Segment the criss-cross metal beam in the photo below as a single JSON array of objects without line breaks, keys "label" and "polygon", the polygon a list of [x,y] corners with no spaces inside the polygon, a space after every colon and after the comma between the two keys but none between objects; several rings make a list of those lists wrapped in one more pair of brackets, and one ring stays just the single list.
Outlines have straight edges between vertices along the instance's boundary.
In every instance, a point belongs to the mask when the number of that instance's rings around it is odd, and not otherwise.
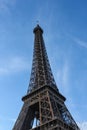
[{"label": "criss-cross metal beam", "polygon": [[58,90],[53,76],[49,62],[45,46],[42,34],[43,34],[43,31],[39,25],[37,25],[36,29],[35,27],[33,31],[35,35],[34,44],[33,59],[31,74],[30,81],[29,85],[28,92],[29,93],[35,90],[36,89],[37,89],[45,85],[49,85],[53,87],[54,89]]},{"label": "criss-cross metal beam", "polygon": [[[80,130],[70,113],[67,108],[65,104],[65,102],[66,98],[61,94],[60,93],[56,85],[51,69],[48,58],[44,42],[43,37],[43,31],[39,25],[37,25],[34,29],[33,31],[35,35],[34,44],[33,60],[31,73],[29,85],[27,93],[22,99],[24,103],[17,120],[12,130]],[[36,119],[36,124],[35,128],[33,128],[34,119]]]}]

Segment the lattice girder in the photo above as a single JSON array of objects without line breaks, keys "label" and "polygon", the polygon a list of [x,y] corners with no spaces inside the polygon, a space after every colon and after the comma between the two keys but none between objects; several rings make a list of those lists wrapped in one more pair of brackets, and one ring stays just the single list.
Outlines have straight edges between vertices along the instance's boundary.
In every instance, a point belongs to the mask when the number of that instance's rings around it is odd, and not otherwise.
[{"label": "lattice girder", "polygon": [[28,92],[29,93],[33,91],[34,91],[34,89],[40,88],[40,87],[45,85],[49,85],[53,87],[57,90],[58,90],[53,76],[49,62],[45,46],[42,34],[43,32],[39,25],[37,25],[37,26],[34,30],[35,37],[34,44],[33,59],[31,74],[30,81],[29,85]]},{"label": "lattice girder", "polygon": [[[43,31],[39,25],[37,25],[37,26],[34,30],[35,37],[34,44],[33,60],[29,86],[27,93],[22,99],[24,103],[20,113],[16,122],[12,130],[80,130],[72,117],[65,104],[65,102],[66,98],[61,94],[60,93],[56,85],[51,69],[48,58],[44,42],[42,34],[43,34]],[[36,120],[36,124],[35,128],[33,128],[34,120]]]},{"label": "lattice girder", "polygon": [[[20,126],[19,129],[18,128],[16,129],[17,125],[16,124],[13,130],[23,130],[31,129],[33,124],[34,118],[36,118],[39,122],[38,127],[41,127],[41,129],[39,130],[44,130],[46,129],[42,129],[42,127],[41,126],[45,124],[50,121],[54,120],[55,119],[60,120],[62,123],[67,125],[68,129],[63,128],[63,130],[79,130],[78,126],[77,125],[73,119],[71,115],[67,109],[64,103],[65,99],[62,95],[51,87],[49,86],[45,86],[41,88],[37,90],[36,90],[29,94],[24,97],[23,96],[24,105],[20,114],[19,115],[17,122],[18,122],[18,120],[20,125],[17,126]],[[56,124],[55,128],[58,128],[59,130],[59,124]],[[23,123],[21,127],[21,122]],[[51,130],[55,130],[53,126],[53,129]],[[37,115],[35,114],[36,112],[37,114]],[[37,128],[33,129],[36,130],[36,129]],[[60,101],[62,102],[59,102]],[[23,126],[23,129],[22,128]]]}]

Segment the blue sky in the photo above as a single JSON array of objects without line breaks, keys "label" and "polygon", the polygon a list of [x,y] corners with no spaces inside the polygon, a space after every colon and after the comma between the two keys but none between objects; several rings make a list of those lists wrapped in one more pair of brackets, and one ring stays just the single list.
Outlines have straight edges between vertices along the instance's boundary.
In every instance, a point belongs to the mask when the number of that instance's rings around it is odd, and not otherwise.
[{"label": "blue sky", "polygon": [[44,31],[44,39],[46,46],[52,70],[57,84],[60,91],[67,99],[66,104],[68,108],[75,120],[79,125],[82,130],[87,130],[87,100],[86,102],[87,96],[87,1],[85,0],[42,0],[4,0],[0,0],[0,87],[0,130],[12,130],[14,123],[17,118],[23,104],[21,100],[22,96],[26,94],[28,87],[31,69],[33,50],[34,39],[33,30],[37,23],[38,20],[40,25]]}]

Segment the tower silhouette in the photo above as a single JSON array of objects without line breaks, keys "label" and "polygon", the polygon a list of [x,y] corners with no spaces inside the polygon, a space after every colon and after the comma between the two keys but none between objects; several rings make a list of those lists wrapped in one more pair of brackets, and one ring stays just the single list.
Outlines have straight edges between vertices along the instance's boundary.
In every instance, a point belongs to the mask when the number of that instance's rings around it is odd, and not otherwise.
[{"label": "tower silhouette", "polygon": [[42,29],[38,24],[34,29],[33,31],[35,35],[34,44],[33,58],[32,67],[29,85],[27,93],[22,99],[24,103],[22,108],[20,112],[17,120],[12,130],[80,130],[70,113],[67,108],[64,102],[65,102],[66,98],[60,93],[55,82],[51,69],[48,58],[44,42],[42,34],[43,34],[43,30]]}]

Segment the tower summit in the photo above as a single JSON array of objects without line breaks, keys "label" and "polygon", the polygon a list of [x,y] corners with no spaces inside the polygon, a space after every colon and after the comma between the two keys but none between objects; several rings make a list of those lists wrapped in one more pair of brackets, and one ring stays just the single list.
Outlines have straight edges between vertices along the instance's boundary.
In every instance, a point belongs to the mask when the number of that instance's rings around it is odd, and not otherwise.
[{"label": "tower summit", "polygon": [[55,82],[51,69],[48,58],[47,54],[46,49],[43,38],[43,31],[42,29],[38,24],[34,29],[33,31],[35,36],[34,40],[34,44],[33,57],[32,67],[29,85],[27,93],[22,99],[24,103],[20,113],[16,122],[12,130],[80,130],[72,117],[65,104],[65,97],[61,94],[60,93]]}]

